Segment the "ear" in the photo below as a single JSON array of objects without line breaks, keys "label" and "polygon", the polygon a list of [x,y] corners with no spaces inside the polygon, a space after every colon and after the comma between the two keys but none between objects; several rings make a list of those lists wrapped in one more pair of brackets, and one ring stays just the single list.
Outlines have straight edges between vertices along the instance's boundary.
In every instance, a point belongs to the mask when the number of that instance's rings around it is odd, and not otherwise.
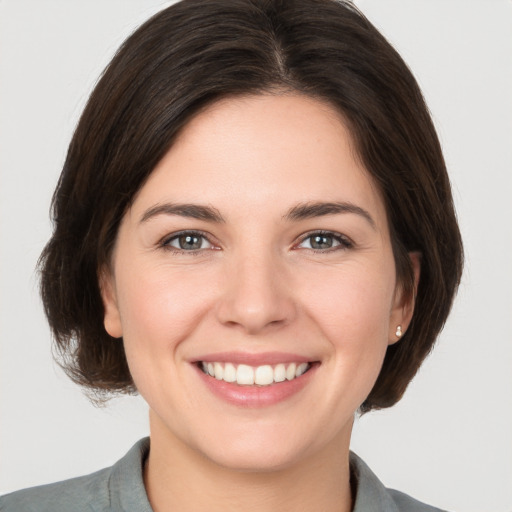
[{"label": "ear", "polygon": [[119,311],[114,278],[112,271],[106,266],[104,266],[99,273],[99,283],[100,291],[104,307],[104,325],[105,329],[109,335],[115,338],[119,338],[122,337],[122,327],[120,313]]},{"label": "ear", "polygon": [[412,265],[414,281],[412,291],[408,294],[404,293],[403,288],[399,283],[396,288],[393,306],[390,317],[389,335],[388,335],[389,345],[396,343],[405,333],[411,321],[413,315],[417,289],[419,281],[421,269],[421,254],[418,252],[410,252],[409,257]]}]

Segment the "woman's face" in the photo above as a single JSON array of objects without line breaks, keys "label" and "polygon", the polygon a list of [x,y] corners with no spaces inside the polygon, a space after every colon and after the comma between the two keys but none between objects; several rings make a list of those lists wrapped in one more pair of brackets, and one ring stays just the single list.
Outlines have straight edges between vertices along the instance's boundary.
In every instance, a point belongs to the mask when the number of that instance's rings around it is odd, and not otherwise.
[{"label": "woman's face", "polygon": [[151,408],[152,433],[223,466],[247,470],[277,469],[348,447],[353,415],[370,391],[378,375],[388,344],[396,341],[396,325],[406,326],[412,311],[399,294],[384,204],[375,185],[353,152],[351,137],[341,117],[327,104],[299,95],[260,95],[219,101],[194,117],[139,192],[121,224],[113,256],[112,271],[102,279],[106,329],[112,336],[122,336],[131,373],[138,389]]}]

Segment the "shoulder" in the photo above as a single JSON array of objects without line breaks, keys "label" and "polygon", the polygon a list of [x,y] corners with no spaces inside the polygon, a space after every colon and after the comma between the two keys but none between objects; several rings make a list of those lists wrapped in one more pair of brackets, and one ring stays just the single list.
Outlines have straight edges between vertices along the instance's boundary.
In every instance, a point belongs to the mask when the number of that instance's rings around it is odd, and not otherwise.
[{"label": "shoulder", "polygon": [[151,512],[151,508],[147,499],[143,481],[143,464],[149,450],[149,440],[146,438],[136,443],[124,457],[111,467],[103,469],[92,474],[59,482],[18,491],[0,497],[0,512],[105,512],[127,510],[135,510],[142,512]]},{"label": "shoulder", "polygon": [[403,512],[446,512],[442,510],[419,501],[406,494],[396,490],[391,489],[387,489],[388,494],[397,506],[398,511]]},{"label": "shoulder", "polygon": [[354,508],[353,512],[443,512],[442,510],[421,502],[413,498],[402,492],[386,488],[366,464],[355,454],[351,452],[350,457],[351,477],[355,482],[356,491]]},{"label": "shoulder", "polygon": [[109,502],[108,481],[110,477],[111,467],[88,475],[51,484],[34,487],[22,490],[0,497],[0,511],[5,512],[21,511],[26,512],[85,512],[109,510]]}]

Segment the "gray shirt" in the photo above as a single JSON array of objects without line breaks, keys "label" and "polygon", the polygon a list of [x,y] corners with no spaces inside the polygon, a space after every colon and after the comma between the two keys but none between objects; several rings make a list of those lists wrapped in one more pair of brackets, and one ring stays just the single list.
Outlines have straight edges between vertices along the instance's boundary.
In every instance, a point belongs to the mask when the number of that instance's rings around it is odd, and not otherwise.
[{"label": "gray shirt", "polygon": [[[144,462],[149,452],[149,437],[137,442],[126,455],[111,467],[88,475],[52,484],[35,487],[19,491],[0,497],[0,510],[7,512],[153,512],[146,493],[143,481],[143,470]],[[421,503],[398,491],[386,489],[365,463],[352,452],[350,456],[351,477],[355,479],[357,484],[354,512],[442,512],[438,509]]]}]

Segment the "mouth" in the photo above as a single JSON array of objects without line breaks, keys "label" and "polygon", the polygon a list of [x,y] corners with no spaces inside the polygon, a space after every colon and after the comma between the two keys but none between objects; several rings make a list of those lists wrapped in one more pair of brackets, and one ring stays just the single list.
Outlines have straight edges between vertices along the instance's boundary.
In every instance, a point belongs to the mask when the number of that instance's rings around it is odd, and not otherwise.
[{"label": "mouth", "polygon": [[204,354],[191,362],[202,382],[210,392],[229,405],[244,408],[258,408],[272,406],[292,400],[296,397],[302,396],[302,390],[309,387],[321,365],[321,361],[303,355],[280,352],[255,353],[235,352],[218,352],[214,354]]},{"label": "mouth", "polygon": [[281,363],[273,365],[269,364],[265,364],[257,366],[252,366],[245,364],[237,364],[233,362],[213,362],[199,361],[197,364],[199,369],[205,374],[220,381],[241,386],[259,386],[264,387],[296,380],[307,372],[312,368],[313,363],[309,362],[299,362]]}]

